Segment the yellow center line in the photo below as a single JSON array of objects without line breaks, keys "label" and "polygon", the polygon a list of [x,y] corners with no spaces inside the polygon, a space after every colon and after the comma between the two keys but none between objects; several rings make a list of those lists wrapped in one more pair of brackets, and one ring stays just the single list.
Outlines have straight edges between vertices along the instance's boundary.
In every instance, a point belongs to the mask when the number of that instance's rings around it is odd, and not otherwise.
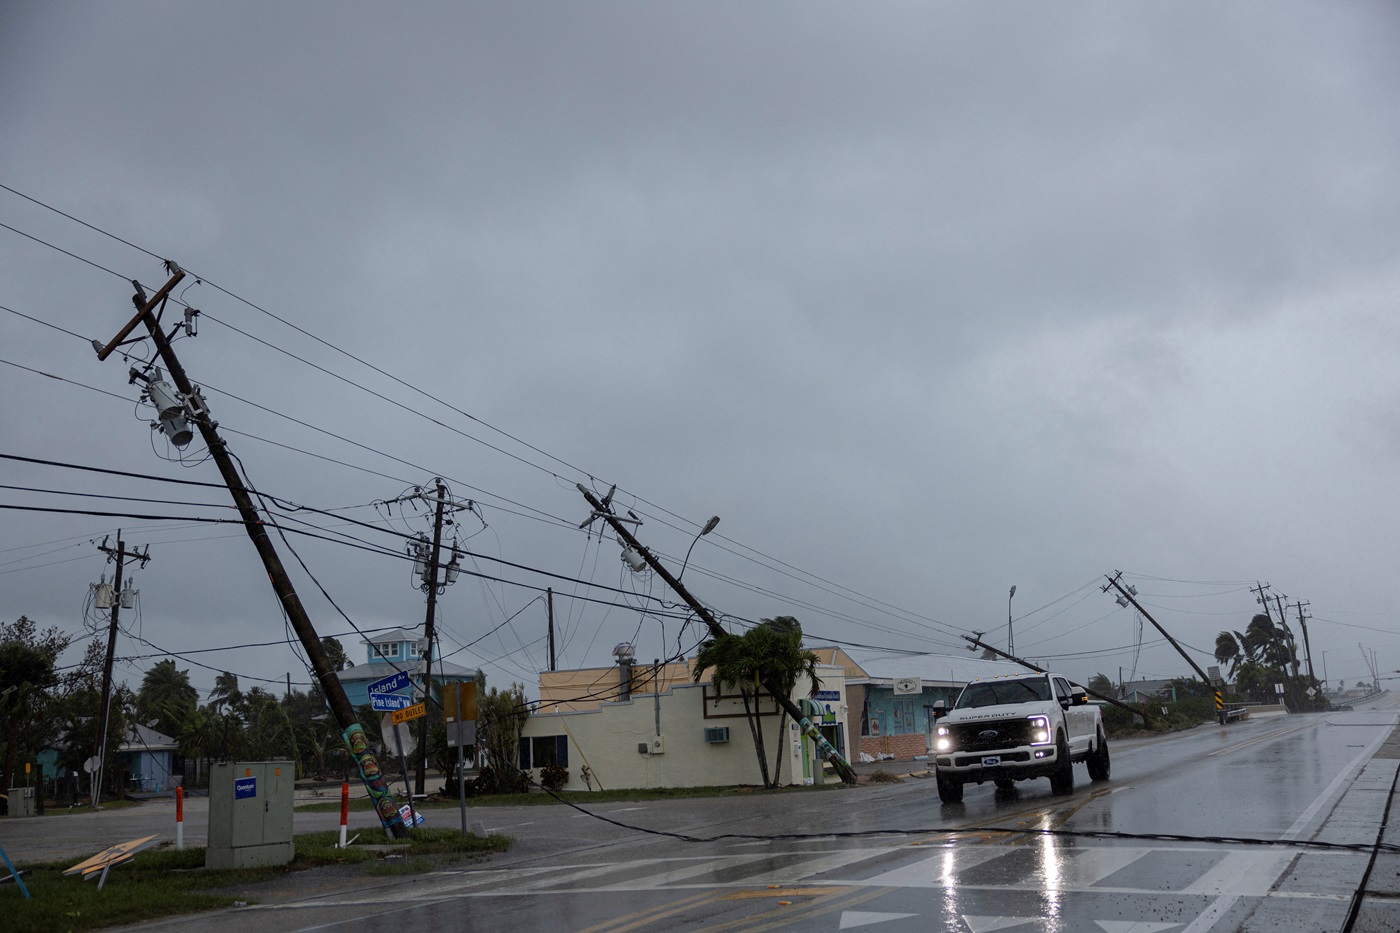
[{"label": "yellow center line", "polygon": [[844,894],[835,894],[818,900],[794,910],[782,907],[719,927],[710,928],[702,933],[740,926],[748,933],[752,933],[789,927],[796,922],[809,921],[834,912],[848,909],[902,889],[895,887],[864,888],[852,887]]}]

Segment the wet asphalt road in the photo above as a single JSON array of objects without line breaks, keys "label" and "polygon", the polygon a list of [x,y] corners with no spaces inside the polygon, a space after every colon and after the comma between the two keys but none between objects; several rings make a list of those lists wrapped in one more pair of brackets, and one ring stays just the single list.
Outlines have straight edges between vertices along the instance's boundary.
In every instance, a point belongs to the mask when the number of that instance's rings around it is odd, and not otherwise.
[{"label": "wet asphalt road", "polygon": [[[1242,839],[1313,840],[1368,846],[1375,842],[1400,759],[1395,698],[1372,708],[1343,713],[1275,717],[1113,746],[1113,780],[1093,785],[1079,765],[1073,797],[1053,797],[1044,778],[1000,794],[990,785],[968,787],[962,805],[940,806],[931,779],[802,795],[749,796],[590,807],[612,823],[561,807],[474,809],[471,817],[517,839],[512,852],[466,869],[347,882],[313,873],[249,895],[259,905],[142,927],[185,931],[398,930],[578,931],[612,933],[641,929],[959,931],[1084,931],[1124,933],[1340,929],[1370,852],[1250,845]],[[89,838],[82,853],[143,832],[152,813],[80,815],[40,819],[50,838],[27,839],[0,823],[6,849],[20,861]],[[1398,902],[1371,896],[1356,930],[1400,930]],[[1400,878],[1400,856],[1383,856],[1371,876],[1378,895]],[[337,814],[300,814],[296,831],[335,826]],[[187,842],[202,842],[201,813],[188,812]],[[433,822],[457,826],[456,811],[433,810]],[[1111,835],[1025,835],[1031,828]],[[638,830],[704,838],[698,842]]]}]

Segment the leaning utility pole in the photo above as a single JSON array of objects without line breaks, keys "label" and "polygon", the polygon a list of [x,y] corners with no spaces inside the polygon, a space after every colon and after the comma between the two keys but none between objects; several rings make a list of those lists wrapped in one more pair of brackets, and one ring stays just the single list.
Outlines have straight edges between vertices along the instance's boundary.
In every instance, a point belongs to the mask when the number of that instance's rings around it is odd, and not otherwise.
[{"label": "leaning utility pole", "polygon": [[[1040,673],[1049,673],[1045,669],[1025,660],[1002,651],[981,641],[979,632],[976,636],[961,636],[974,646],[983,648],[998,656]],[[1123,709],[1134,715],[1141,716],[1145,725],[1150,725],[1150,720],[1145,708],[1138,708],[1116,698],[1110,697],[1085,687],[1085,692],[1105,702]]]},{"label": "leaning utility pole", "polygon": [[1170,634],[1135,600],[1137,593],[1134,587],[1124,588],[1119,581],[1122,571],[1116,571],[1112,577],[1107,577],[1109,583],[1100,589],[1106,593],[1111,586],[1121,594],[1116,601],[1123,606],[1130,604],[1145,618],[1151,623],[1188,663],[1206,685],[1212,687],[1218,715],[1224,716],[1224,693],[1212,682],[1209,677]]},{"label": "leaning utility pole", "polygon": [[[720,640],[735,637],[723,629],[708,608],[699,602],[660,562],[650,551],[633,536],[613,513],[611,507],[611,492],[602,501],[580,483],[576,486],[594,510],[594,517],[601,517],[611,526],[617,535],[639,554],[652,569],[678,594],[706,625],[714,639]],[[832,764],[844,783],[856,784],[856,774],[849,764],[826,739],[789,697],[774,684],[764,681],[760,684],[777,702],[807,736],[814,742],[825,759]]]},{"label": "leaning utility pole", "polygon": [[[273,588],[304,649],[326,699],[386,833],[403,839],[409,835],[365,734],[286,571],[265,530],[265,524],[235,466],[226,442],[221,438],[197,387],[190,382],[154,312],[158,305],[163,309],[171,289],[183,279],[185,273],[172,263],[166,263],[173,277],[149,300],[139,282],[133,281],[137,293],[132,298],[138,312],[106,346],[97,346],[99,360],[105,360],[140,324],[144,324],[182,399],[186,412],[192,417],[231,494],[247,532],[264,565]],[[178,408],[160,412],[163,424],[167,417],[184,416]]]},{"label": "leaning utility pole", "polygon": [[99,549],[115,562],[114,594],[112,599],[107,649],[104,664],[100,704],[98,713],[94,756],[97,767],[91,772],[90,805],[95,808],[100,802],[110,715],[110,701],[115,650],[119,624],[119,616],[123,595],[122,579],[124,559],[130,557],[139,560],[143,569],[149,560],[149,545],[144,552],[127,551],[118,529],[116,548],[107,547],[106,537]]}]

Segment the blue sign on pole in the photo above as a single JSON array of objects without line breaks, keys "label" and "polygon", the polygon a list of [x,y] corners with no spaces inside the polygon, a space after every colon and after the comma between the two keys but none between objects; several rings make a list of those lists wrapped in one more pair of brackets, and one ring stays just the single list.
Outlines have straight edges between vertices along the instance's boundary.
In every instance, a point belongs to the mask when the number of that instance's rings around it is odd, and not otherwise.
[{"label": "blue sign on pole", "polygon": [[408,672],[400,671],[372,683],[366,689],[371,696],[378,694],[390,694],[406,688],[411,684]]},{"label": "blue sign on pole", "polygon": [[379,712],[390,712],[405,709],[415,704],[412,697],[394,694],[375,694],[370,696],[370,704],[373,710]]},{"label": "blue sign on pole", "polygon": [[234,783],[234,799],[240,799],[253,798],[257,796],[255,777],[248,777],[240,779],[236,779]]}]

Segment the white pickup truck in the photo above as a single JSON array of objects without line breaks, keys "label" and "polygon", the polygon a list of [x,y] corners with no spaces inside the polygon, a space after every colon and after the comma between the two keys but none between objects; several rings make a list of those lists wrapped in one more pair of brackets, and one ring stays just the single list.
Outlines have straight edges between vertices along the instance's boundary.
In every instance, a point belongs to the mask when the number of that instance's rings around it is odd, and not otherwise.
[{"label": "white pickup truck", "polygon": [[1062,796],[1074,792],[1073,762],[1087,762],[1089,777],[1096,782],[1110,777],[1109,751],[1099,707],[1090,704],[1086,690],[1053,673],[1032,673],[974,680],[966,685],[950,711],[936,707],[935,774],[941,802],[956,803],[962,800],[964,784],[993,780],[999,789],[1009,789],[1016,781],[1049,776],[1053,793]]}]

